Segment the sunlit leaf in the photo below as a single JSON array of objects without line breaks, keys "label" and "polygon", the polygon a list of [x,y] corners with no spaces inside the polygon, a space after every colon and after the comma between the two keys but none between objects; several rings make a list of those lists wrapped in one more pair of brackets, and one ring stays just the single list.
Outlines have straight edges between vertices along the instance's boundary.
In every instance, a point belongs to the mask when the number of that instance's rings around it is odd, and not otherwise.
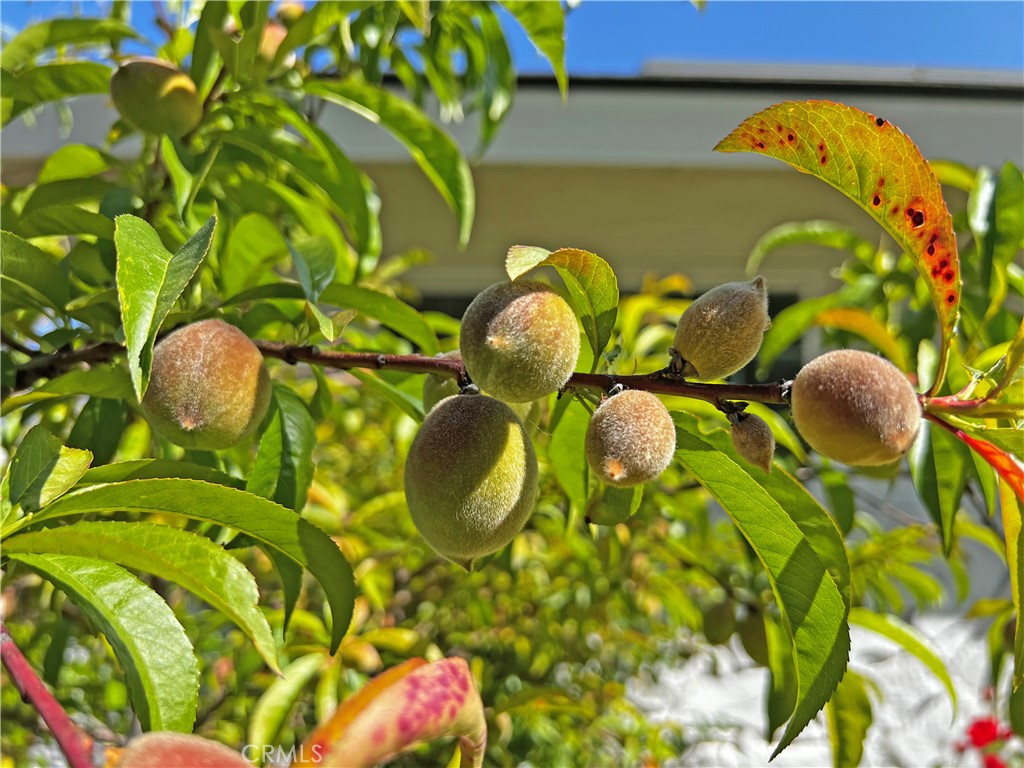
[{"label": "sunlit leaf", "polygon": [[214,523],[232,528],[277,551],[308,571],[319,581],[333,614],[331,653],[337,649],[351,619],[355,588],[351,569],[335,542],[320,530],[291,511],[255,495],[227,487],[189,479],[146,479],[91,486],[67,494],[35,515],[34,520],[39,521],[92,512],[132,511],[136,512],[173,514]]},{"label": "sunlit leaf", "polygon": [[553,432],[548,448],[548,459],[553,468],[556,478],[576,510],[582,512],[587,508],[588,486],[588,468],[584,449],[586,430],[591,417],[579,403],[569,405]]},{"label": "sunlit leaf", "polygon": [[314,730],[306,741],[294,766],[310,765],[343,766],[350,768],[376,765],[391,756],[419,744],[447,737],[455,737],[459,740],[462,768],[479,768],[483,763],[487,732],[482,703],[467,663],[459,658],[447,658],[430,664],[416,657],[381,673],[341,705],[331,718]]},{"label": "sunlit leaf", "polygon": [[593,253],[573,248],[564,248],[551,252],[541,248],[529,246],[514,246],[509,249],[506,259],[506,272],[513,281],[535,268],[546,266],[554,267],[565,282],[570,302],[581,322],[594,355],[596,365],[609,340],[614,329],[619,296],[617,280],[613,271],[606,261]]},{"label": "sunlit leaf", "polygon": [[830,698],[847,665],[850,644],[845,605],[838,587],[808,540],[782,507],[737,463],[700,438],[680,429],[677,433],[676,458],[724,508],[765,567],[794,649],[797,686],[797,696],[793,714],[773,756],[785,749]]},{"label": "sunlit leaf", "polygon": [[125,334],[129,368],[136,397],[141,400],[148,386],[154,342],[162,322],[203,261],[210,247],[216,224],[216,217],[211,217],[174,255],[165,249],[156,231],[142,219],[129,215],[121,215],[116,220],[115,242],[117,249],[117,283]]},{"label": "sunlit leaf", "polygon": [[17,75],[3,71],[2,115],[0,123],[5,125],[26,110],[46,103],[89,94],[108,93],[111,73],[110,68],[97,62],[76,61],[51,63],[31,68]]},{"label": "sunlit leaf", "polygon": [[258,606],[259,593],[254,579],[244,565],[207,538],[185,530],[142,522],[83,522],[37,531],[26,532],[10,538],[4,545],[6,553],[61,555],[100,558],[125,567],[149,573],[185,588],[224,614],[243,630],[271,669],[277,670],[276,650],[270,627]]},{"label": "sunlit leaf", "polygon": [[198,663],[189,640],[166,602],[136,577],[118,565],[98,559],[66,555],[20,554],[13,552],[10,557],[28,566],[63,590],[110,643],[124,673],[135,713],[145,730],[172,731],[191,733],[196,715],[199,681]]},{"label": "sunlit leaf", "polygon": [[258,452],[247,485],[248,491],[269,499],[298,512],[305,506],[307,493],[313,477],[313,451],[316,445],[315,424],[305,403],[289,388],[278,384],[273,390],[268,421],[261,436]]},{"label": "sunlit leaf", "polygon": [[885,119],[845,105],[823,101],[783,102],[751,116],[715,147],[716,151],[731,152],[747,151],[778,158],[829,183],[871,214],[912,258],[928,287],[942,328],[941,359],[936,378],[928,392],[934,392],[944,380],[949,346],[957,320],[960,300],[960,268],[952,222],[937,179],[913,141]]},{"label": "sunlit leaf", "polygon": [[309,80],[304,85],[306,93],[337,103],[386,128],[406,146],[413,158],[442,195],[459,220],[459,242],[463,245],[468,241],[475,211],[475,195],[471,171],[468,164],[453,139],[413,104],[386,90],[354,78],[342,80]]},{"label": "sunlit leaf", "polygon": [[903,371],[909,371],[909,364],[903,347],[884,325],[867,310],[855,307],[834,307],[819,311],[814,319],[815,324],[851,332],[863,338],[874,346],[887,358]]},{"label": "sunlit leaf", "polygon": [[60,440],[40,424],[32,428],[22,441],[11,462],[10,473],[10,502],[20,505],[23,511],[32,512],[41,508],[71,489],[91,464],[93,455],[91,451],[65,447]]},{"label": "sunlit leaf", "polygon": [[1015,611],[1014,662],[1013,685],[1015,689],[1019,689],[1024,681],[1024,597],[1021,592],[1024,587],[1024,527],[1021,520],[1024,515],[1024,499],[1011,488],[1008,483],[1001,482],[999,490],[1000,503],[1002,511],[1004,532],[1006,547],[1006,559],[1009,570],[1012,598]]},{"label": "sunlit leaf", "polygon": [[551,65],[563,98],[567,96],[568,78],[565,66],[565,21],[560,2],[533,2],[529,0],[502,0],[501,5],[509,11],[526,32],[531,41]]},{"label": "sunlit leaf", "polygon": [[0,65],[5,69],[14,70],[29,62],[40,53],[49,48],[61,45],[75,44],[98,43],[139,37],[132,28],[119,20],[108,18],[56,18],[28,26],[6,43],[0,56]]},{"label": "sunlit leaf", "polygon": [[771,252],[784,247],[795,245],[810,245],[826,247],[851,253],[860,259],[869,258],[878,249],[847,226],[829,221],[817,220],[789,222],[774,227],[760,237],[749,254],[746,266],[746,272],[751,278],[760,272],[762,262]]},{"label": "sunlit leaf", "polygon": [[863,677],[852,671],[848,670],[826,706],[826,715],[832,751],[833,765],[845,768],[853,768],[859,765],[863,755],[864,742],[873,719],[871,703],[867,693]]}]

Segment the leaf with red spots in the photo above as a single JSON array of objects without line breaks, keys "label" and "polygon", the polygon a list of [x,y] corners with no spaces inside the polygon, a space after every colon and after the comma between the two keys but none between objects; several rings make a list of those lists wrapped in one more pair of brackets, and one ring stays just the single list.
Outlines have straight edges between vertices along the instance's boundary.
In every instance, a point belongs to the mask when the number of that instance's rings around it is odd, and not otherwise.
[{"label": "leaf with red spots", "polygon": [[845,105],[824,101],[784,102],[749,117],[714,148],[722,152],[752,152],[781,159],[803,172],[819,177],[849,197],[875,218],[914,261],[927,284],[943,330],[942,356],[930,394],[937,390],[944,379],[949,345],[958,317],[961,288],[959,264],[952,221],[934,173],[912,140],[888,121]]},{"label": "leaf with red spots", "polygon": [[343,703],[327,721],[316,728],[304,744],[293,766],[341,767],[352,768],[378,765],[419,744],[447,737],[458,737],[461,756],[461,768],[482,767],[486,740],[486,725],[481,701],[468,666],[462,658],[450,658],[430,663],[418,657],[383,672]]}]

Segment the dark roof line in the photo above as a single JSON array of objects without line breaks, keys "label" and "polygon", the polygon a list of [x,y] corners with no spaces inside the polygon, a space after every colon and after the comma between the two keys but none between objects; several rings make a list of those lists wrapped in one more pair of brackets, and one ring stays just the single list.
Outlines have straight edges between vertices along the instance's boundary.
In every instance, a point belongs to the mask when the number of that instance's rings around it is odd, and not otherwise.
[{"label": "dark roof line", "polygon": [[[646,64],[639,77],[570,75],[570,89],[588,90],[592,89],[663,90],[783,91],[820,94],[861,93],[1024,101],[1024,71],[944,69],[909,67],[871,67],[702,63],[666,61],[651,61]],[[548,75],[519,74],[519,86],[529,88],[554,87],[554,78]]]}]

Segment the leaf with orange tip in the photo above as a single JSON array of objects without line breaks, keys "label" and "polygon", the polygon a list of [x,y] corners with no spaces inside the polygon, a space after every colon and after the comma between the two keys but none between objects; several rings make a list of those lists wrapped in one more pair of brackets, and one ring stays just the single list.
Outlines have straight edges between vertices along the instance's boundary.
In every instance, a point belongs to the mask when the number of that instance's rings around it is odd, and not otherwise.
[{"label": "leaf with orange tip", "polygon": [[958,317],[961,287],[957,248],[951,219],[935,174],[912,140],[887,120],[845,105],[825,101],[783,102],[749,117],[714,148],[722,152],[751,152],[777,158],[832,185],[867,211],[912,258],[929,289],[942,329],[942,358],[928,394],[934,394],[945,378],[948,349]]},{"label": "leaf with orange tip", "polygon": [[968,434],[956,428],[953,433],[982,457],[988,463],[993,467],[1002,480],[1013,492],[1020,501],[1024,504],[1024,468],[1014,457],[988,442]]},{"label": "leaf with orange tip", "polygon": [[414,658],[381,673],[341,705],[329,719],[315,730],[303,745],[293,766],[317,766],[321,768],[356,768],[380,764],[417,745],[446,737],[458,737],[461,756],[461,768],[478,768],[482,766],[486,741],[486,727],[482,703],[468,666],[462,658],[449,658],[430,663],[420,658]]}]

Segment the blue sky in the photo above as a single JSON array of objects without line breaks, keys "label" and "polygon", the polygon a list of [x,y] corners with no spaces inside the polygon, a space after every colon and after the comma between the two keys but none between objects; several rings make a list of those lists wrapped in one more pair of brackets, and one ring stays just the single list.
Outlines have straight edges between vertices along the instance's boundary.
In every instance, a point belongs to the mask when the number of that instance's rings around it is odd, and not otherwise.
[{"label": "blue sky", "polygon": [[[674,59],[692,61],[942,67],[1024,70],[1024,0],[985,3],[979,0],[896,2],[839,2],[823,0],[801,2],[709,0],[701,13],[686,1],[585,0],[570,13],[567,28],[567,60],[570,73],[596,75],[628,75],[638,73],[647,59]],[[0,19],[6,28],[20,29],[30,21],[68,13],[74,5],[91,15],[109,4],[4,0],[0,4]],[[510,38],[515,58],[522,72],[546,72],[546,66],[522,34],[512,28]],[[152,5],[149,1],[134,4],[137,23],[152,18]]]}]

